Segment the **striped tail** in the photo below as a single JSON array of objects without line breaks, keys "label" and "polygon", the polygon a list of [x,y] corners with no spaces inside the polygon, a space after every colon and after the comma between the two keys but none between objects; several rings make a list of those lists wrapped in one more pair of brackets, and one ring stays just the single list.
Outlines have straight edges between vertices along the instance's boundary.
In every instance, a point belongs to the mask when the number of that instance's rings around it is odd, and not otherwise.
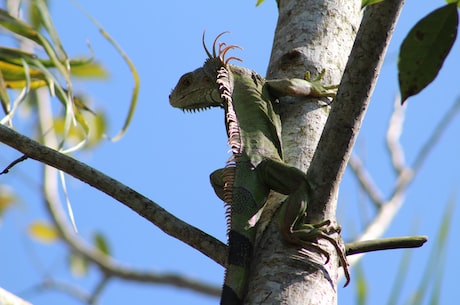
[{"label": "striped tail", "polygon": [[248,277],[249,272],[253,246],[249,237],[236,231],[230,230],[229,235],[229,250],[228,265],[226,270],[224,284],[220,304],[223,305],[241,305],[245,296],[247,291]]}]

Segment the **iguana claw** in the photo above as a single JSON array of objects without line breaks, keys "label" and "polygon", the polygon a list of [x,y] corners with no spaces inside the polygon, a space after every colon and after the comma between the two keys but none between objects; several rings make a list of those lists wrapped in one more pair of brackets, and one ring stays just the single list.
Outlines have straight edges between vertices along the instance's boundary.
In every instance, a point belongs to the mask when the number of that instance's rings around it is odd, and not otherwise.
[{"label": "iguana claw", "polygon": [[309,71],[305,72],[304,79],[310,83],[312,88],[311,96],[324,97],[335,97],[338,87],[338,85],[334,85],[324,86],[321,82],[322,79],[325,73],[325,69],[323,69],[318,75],[316,78],[312,79],[311,74]]},{"label": "iguana claw", "polygon": [[344,286],[345,287],[349,284],[350,280],[350,276],[346,256],[344,252],[340,247],[337,241],[333,238],[327,234],[334,233],[340,233],[341,227],[330,227],[331,221],[327,220],[316,224],[303,224],[298,227],[291,230],[289,241],[298,245],[316,250],[326,257],[325,265],[329,262],[330,257],[329,253],[316,244],[313,244],[313,241],[319,238],[323,238],[329,241],[334,247],[337,251],[342,268],[343,268],[346,279]]}]

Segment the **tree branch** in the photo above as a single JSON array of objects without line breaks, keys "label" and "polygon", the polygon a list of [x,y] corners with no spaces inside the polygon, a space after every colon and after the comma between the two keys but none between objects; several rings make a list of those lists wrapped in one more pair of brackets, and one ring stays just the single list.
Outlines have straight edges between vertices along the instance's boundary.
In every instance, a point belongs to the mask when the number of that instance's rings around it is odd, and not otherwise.
[{"label": "tree branch", "polygon": [[86,183],[107,194],[130,208],[153,224],[157,226],[167,234],[182,241],[196,249],[212,259],[221,265],[225,265],[226,247],[222,242],[195,227],[188,224],[169,213],[157,204],[134,190],[122,184],[118,181],[87,165],[57,151],[47,147],[29,138],[24,136],[5,126],[0,125],[0,142],[12,147],[26,155],[28,157],[58,169]]},{"label": "tree branch", "polygon": [[436,126],[430,136],[422,147],[412,167],[415,174],[423,164],[426,159],[428,155],[439,140],[441,136],[449,125],[458,114],[460,111],[460,98],[457,98],[454,104],[450,107]]},{"label": "tree branch", "polygon": [[384,198],[380,191],[373,181],[371,177],[364,167],[361,161],[357,156],[351,155],[349,161],[350,168],[355,175],[361,187],[364,191],[370,198],[372,202],[377,208],[381,207],[384,203]]},{"label": "tree branch", "polygon": [[402,107],[400,97],[395,98],[393,112],[388,123],[386,138],[386,142],[388,151],[390,156],[393,167],[397,175],[401,175],[401,174],[405,169],[405,163],[404,150],[400,142],[400,137],[402,133],[404,120],[405,116],[405,107]]},{"label": "tree branch", "polygon": [[404,2],[403,0],[387,0],[366,8],[363,19],[358,32],[336,97],[332,105],[326,124],[309,169],[307,173],[308,179],[315,191],[313,201],[320,204],[308,205],[309,209],[307,212],[310,216],[320,214],[325,205],[336,197],[340,183],[367,108],[392,34]]},{"label": "tree branch", "polygon": [[400,237],[386,238],[371,240],[357,242],[347,243],[346,246],[346,255],[352,255],[360,253],[364,253],[374,251],[407,248],[413,248],[420,247],[428,240],[426,236],[408,236],[406,237]]},{"label": "tree branch", "polygon": [[0,304],[22,305],[30,305],[32,304],[28,302],[13,294],[12,293],[5,290],[0,287]]},{"label": "tree branch", "polygon": [[[145,271],[137,270],[132,267],[123,266],[121,263],[97,250],[96,248],[89,245],[82,239],[75,236],[66,221],[66,218],[60,202],[56,188],[57,183],[56,179],[57,175],[57,170],[46,166],[44,176],[44,190],[46,206],[55,225],[61,236],[70,247],[77,253],[96,265],[100,269],[107,279],[115,277],[126,280],[148,283],[164,284],[187,289],[213,296],[220,296],[221,287],[203,283],[198,280],[190,278],[173,273],[163,273],[151,271]],[[95,297],[98,295],[92,294],[91,298]],[[101,284],[106,282],[102,280]]]}]

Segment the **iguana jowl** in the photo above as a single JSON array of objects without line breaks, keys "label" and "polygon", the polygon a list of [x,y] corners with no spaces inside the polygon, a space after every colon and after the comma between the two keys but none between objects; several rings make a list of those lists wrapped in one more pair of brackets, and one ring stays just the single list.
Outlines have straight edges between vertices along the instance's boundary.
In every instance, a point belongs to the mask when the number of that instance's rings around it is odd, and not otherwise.
[{"label": "iguana jowl", "polygon": [[281,142],[281,123],[278,113],[278,96],[303,96],[330,97],[334,95],[334,91],[320,85],[318,81],[312,82],[300,79],[266,80],[254,71],[229,64],[229,60],[238,58],[231,57],[225,60],[225,54],[236,46],[220,43],[217,55],[216,45],[221,33],[215,40],[212,55],[206,48],[203,34],[203,45],[209,58],[202,67],[182,76],[169,97],[172,106],[188,111],[200,110],[212,107],[222,107],[225,111],[225,122],[232,154],[225,168],[217,170],[211,174],[211,183],[217,195],[225,202],[227,210],[229,249],[226,273],[220,304],[229,305],[242,304],[247,288],[247,283],[255,235],[255,216],[263,207],[271,190],[288,195],[283,207],[280,229],[283,236],[288,242],[301,246],[315,249],[324,255],[329,259],[329,254],[313,242],[318,238],[324,238],[330,241],[337,250],[348,281],[349,277],[345,255],[336,241],[326,234],[331,230],[329,220],[313,225],[303,223],[310,190],[306,176],[302,171],[283,162]]}]

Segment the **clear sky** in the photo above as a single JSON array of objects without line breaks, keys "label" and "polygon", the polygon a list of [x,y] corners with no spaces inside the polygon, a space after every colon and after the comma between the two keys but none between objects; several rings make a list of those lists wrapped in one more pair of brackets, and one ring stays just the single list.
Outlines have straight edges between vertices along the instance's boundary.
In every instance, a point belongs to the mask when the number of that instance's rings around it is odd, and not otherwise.
[{"label": "clear sky", "polygon": [[[103,143],[92,152],[80,154],[81,160],[115,178],[147,196],[180,218],[225,241],[225,225],[223,204],[215,196],[208,182],[209,173],[225,164],[228,149],[221,111],[215,110],[193,114],[185,114],[169,106],[168,95],[181,75],[202,65],[205,55],[201,45],[201,34],[206,28],[209,40],[222,31],[232,31],[225,39],[244,48],[238,55],[244,60],[243,65],[265,75],[277,16],[275,1],[271,0],[256,9],[255,0],[217,1],[100,1],[80,0],[81,5],[86,8],[119,43],[137,66],[141,79],[139,103],[133,122],[125,137],[118,143]],[[224,269],[196,251],[166,235],[123,205],[72,178],[68,178],[69,192],[80,234],[88,238],[95,232],[101,232],[108,238],[115,259],[129,266],[161,272],[175,272],[221,286]],[[0,224],[0,286],[22,296],[35,304],[81,304],[61,293],[51,292],[36,293],[32,289],[47,273],[90,290],[96,282],[98,273],[92,270],[86,278],[72,279],[67,269],[67,251],[60,245],[44,246],[27,238],[27,225],[33,220],[48,217],[36,192],[39,188],[40,169],[32,160],[18,165],[9,175],[0,177],[0,182],[15,188],[21,199],[20,205],[7,213]],[[429,258],[446,203],[457,194],[460,180],[460,146],[456,134],[460,128],[459,118],[446,131],[406,195],[406,202],[385,236],[417,234],[428,235],[431,239],[427,245],[413,252],[404,293],[405,297],[410,296],[419,282]],[[76,90],[90,95],[95,109],[103,109],[108,113],[111,135],[115,134],[122,124],[133,84],[129,71],[116,52],[99,34],[96,28],[68,0],[52,1],[52,16],[70,56],[89,55],[85,41],[90,42],[96,56],[109,70],[111,77],[108,82],[76,83]],[[384,135],[394,98],[398,91],[396,69],[398,49],[402,39],[418,19],[446,2],[408,0],[400,20],[356,147],[377,183],[387,198],[394,182],[394,175],[388,159]],[[410,100],[402,139],[407,161],[411,163],[436,124],[458,97],[458,77],[459,48],[457,43],[437,79],[429,88]],[[218,304],[217,299],[174,288],[113,280],[102,295],[101,304]],[[385,304],[403,251],[368,254],[363,261],[365,275],[369,281],[370,304]],[[348,172],[341,187],[338,214],[345,238],[352,238],[372,214],[373,208],[365,202],[352,175]],[[455,233],[459,232],[460,214],[457,206],[453,219],[443,279],[441,304],[454,304],[460,267],[455,251]],[[351,269],[352,281],[350,287],[339,291],[339,303],[355,304],[354,269]],[[20,154],[0,144],[0,168],[4,166]]]}]

